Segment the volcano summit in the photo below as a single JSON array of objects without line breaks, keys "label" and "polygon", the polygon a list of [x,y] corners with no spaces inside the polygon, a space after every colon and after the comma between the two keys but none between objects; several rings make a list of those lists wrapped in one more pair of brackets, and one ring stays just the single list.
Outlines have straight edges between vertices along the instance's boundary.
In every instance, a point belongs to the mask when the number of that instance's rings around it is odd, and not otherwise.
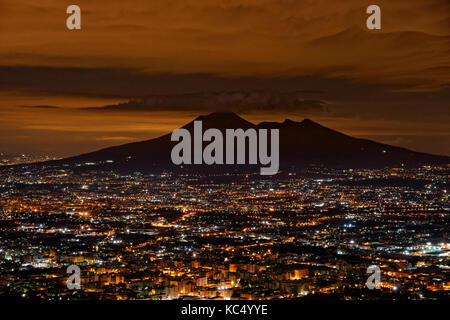
[{"label": "volcano summit", "polygon": [[[395,167],[417,167],[423,165],[445,165],[450,164],[450,157],[427,154],[413,151],[403,148],[352,137],[328,128],[308,119],[298,122],[287,119],[283,122],[265,122],[254,124],[233,113],[213,113],[199,117],[182,127],[194,137],[194,121],[202,121],[202,130],[217,129],[225,138],[227,129],[241,130],[255,129],[258,133],[259,129],[279,130],[279,170],[297,171],[312,166],[320,166],[332,168],[372,168]],[[39,163],[32,165],[40,165],[72,167],[82,170],[109,170],[121,172],[133,172],[154,173],[166,170],[177,172],[200,172],[205,173],[228,172],[255,172],[260,171],[260,165],[247,161],[245,165],[195,164],[176,165],[172,163],[171,152],[178,142],[171,140],[171,133],[154,139],[111,147],[73,157],[58,160]],[[193,141],[191,147],[194,151]],[[226,151],[224,145],[222,151]]]}]

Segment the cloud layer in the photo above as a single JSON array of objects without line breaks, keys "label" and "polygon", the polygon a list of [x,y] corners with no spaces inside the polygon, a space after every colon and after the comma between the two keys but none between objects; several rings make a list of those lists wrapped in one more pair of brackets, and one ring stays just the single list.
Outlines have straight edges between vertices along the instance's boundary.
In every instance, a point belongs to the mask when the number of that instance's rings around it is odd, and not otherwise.
[{"label": "cloud layer", "polygon": [[230,111],[239,113],[248,112],[269,112],[289,113],[320,112],[325,111],[326,101],[312,99],[308,96],[314,96],[318,94],[314,92],[305,92],[299,91],[286,93],[263,91],[233,91],[231,92],[205,92],[184,94],[162,95],[152,95],[137,99],[130,100],[128,102],[96,108],[88,108],[90,109],[110,111],[194,111],[201,112],[224,111]]},{"label": "cloud layer", "polygon": [[382,10],[382,30],[374,32],[365,28],[367,2],[356,0],[339,1],[257,0],[180,0],[154,1],[140,0],[120,1],[100,0],[94,1],[82,0],[76,1],[82,10],[82,31],[68,31],[65,26],[65,9],[71,1],[2,0],[0,14],[1,41],[0,46],[0,59],[3,64],[66,67],[111,68],[134,68],[147,73],[209,73],[230,76],[300,76],[311,75],[344,77],[372,82],[402,84],[421,90],[436,90],[449,83],[450,5],[447,0],[418,0],[376,1]]}]

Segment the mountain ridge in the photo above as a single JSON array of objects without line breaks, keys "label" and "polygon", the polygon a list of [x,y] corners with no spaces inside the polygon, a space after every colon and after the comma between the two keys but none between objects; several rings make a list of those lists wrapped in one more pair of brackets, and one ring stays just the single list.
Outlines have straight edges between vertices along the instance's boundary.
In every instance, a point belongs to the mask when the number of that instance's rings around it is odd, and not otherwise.
[{"label": "mountain ridge", "polygon": [[[450,164],[450,157],[422,153],[365,139],[356,138],[326,127],[307,118],[300,122],[287,119],[282,122],[262,122],[255,124],[232,112],[216,112],[206,115],[201,115],[182,127],[193,133],[193,121],[202,121],[203,131],[209,128],[216,128],[222,131],[226,129],[280,129],[280,170],[298,170],[311,166],[321,166],[335,168],[374,168],[429,165],[440,164]],[[73,165],[87,169],[127,171],[158,172],[162,170],[205,172],[239,171],[254,170],[261,165],[192,165],[174,166],[171,161],[171,150],[178,142],[170,141],[171,133],[152,139],[110,147],[68,158],[40,163],[34,165]],[[204,147],[210,142],[203,142]]]}]

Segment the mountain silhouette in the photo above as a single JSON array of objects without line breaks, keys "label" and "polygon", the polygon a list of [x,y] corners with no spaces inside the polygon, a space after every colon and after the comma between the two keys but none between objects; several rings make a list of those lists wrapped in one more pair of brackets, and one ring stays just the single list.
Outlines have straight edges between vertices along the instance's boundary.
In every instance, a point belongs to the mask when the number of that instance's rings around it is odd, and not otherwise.
[{"label": "mountain silhouette", "polygon": [[[203,133],[206,129],[215,128],[221,130],[225,138],[225,129],[279,129],[280,145],[280,170],[299,170],[309,166],[323,166],[333,168],[357,168],[414,167],[422,165],[450,164],[450,157],[434,155],[412,151],[404,148],[392,146],[364,139],[355,138],[325,127],[309,119],[298,122],[287,119],[283,122],[263,122],[256,125],[231,112],[217,112],[200,116],[183,127],[191,132],[193,138],[193,124],[195,120],[202,120]],[[178,142],[171,141],[171,133],[154,139],[111,147],[69,158],[44,163],[48,165],[72,165],[82,169],[111,170],[131,172],[136,171],[147,172],[159,172],[163,170],[204,172],[260,170],[261,165],[190,165],[176,166],[171,163],[171,150]],[[204,147],[210,142],[202,142]]]}]

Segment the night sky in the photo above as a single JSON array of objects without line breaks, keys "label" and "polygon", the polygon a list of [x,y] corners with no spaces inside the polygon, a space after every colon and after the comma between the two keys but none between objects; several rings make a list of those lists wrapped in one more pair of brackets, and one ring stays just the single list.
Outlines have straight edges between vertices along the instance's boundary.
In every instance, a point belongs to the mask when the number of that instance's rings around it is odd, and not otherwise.
[{"label": "night sky", "polygon": [[[90,0],[62,1],[2,0],[0,4],[0,152],[48,154],[59,156],[73,155],[108,146],[152,138],[177,128],[201,114],[226,110],[237,112],[250,121],[276,120],[309,118],[322,124],[350,135],[431,153],[450,155],[450,4],[449,0],[343,1],[320,0],[314,1],[290,0],[168,0],[160,1],[136,0],[122,1]],[[80,5],[82,12],[82,30],[70,31],[66,29],[66,7],[71,4]],[[366,30],[366,7],[372,4],[381,6],[382,30]]]}]

